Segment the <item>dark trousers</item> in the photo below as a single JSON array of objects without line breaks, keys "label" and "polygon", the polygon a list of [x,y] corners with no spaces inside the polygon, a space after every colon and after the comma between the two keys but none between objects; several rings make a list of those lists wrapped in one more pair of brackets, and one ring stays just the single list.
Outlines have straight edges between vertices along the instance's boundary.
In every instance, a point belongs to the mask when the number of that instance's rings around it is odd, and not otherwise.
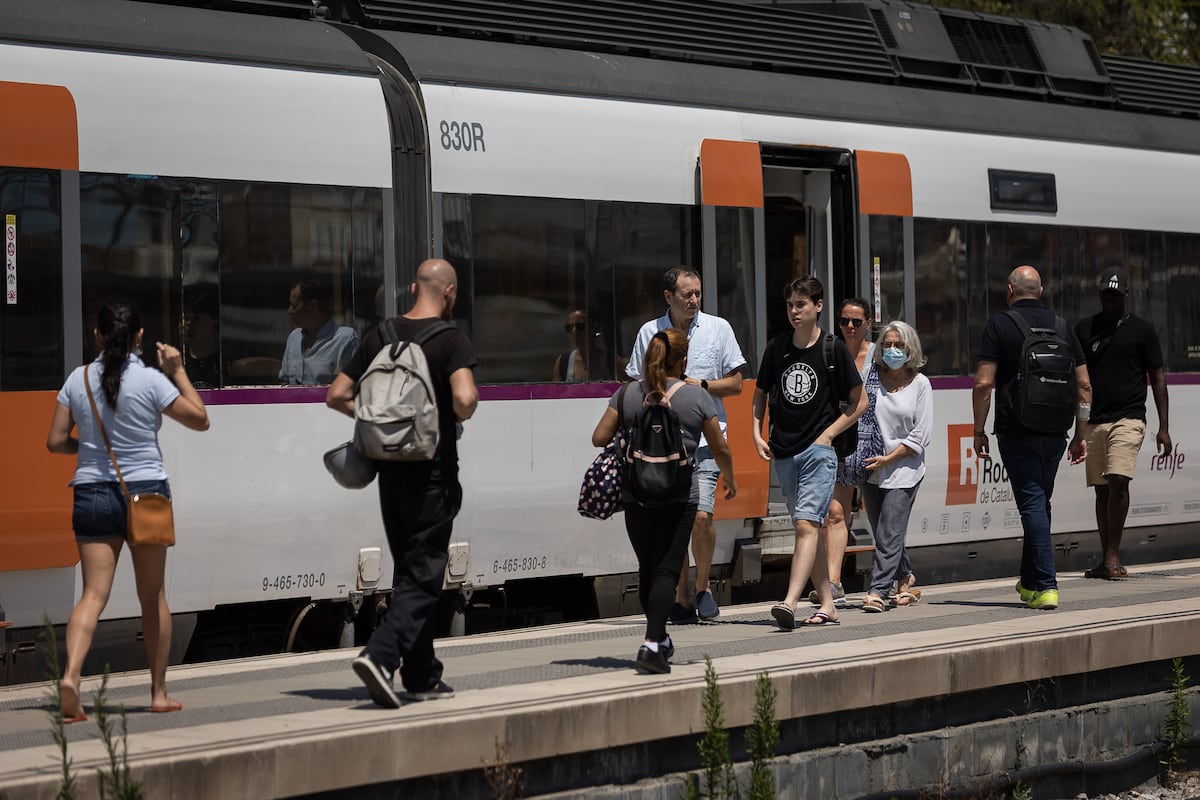
[{"label": "dark trousers", "polygon": [[382,517],[395,567],[393,597],[386,613],[366,646],[366,651],[386,668],[395,670],[398,666],[403,687],[412,692],[425,691],[442,678],[443,666],[434,654],[435,609],[442,590],[453,520],[461,506],[462,492],[456,471],[449,471],[430,463],[382,464],[378,476]]},{"label": "dark trousers", "polygon": [[665,506],[649,508],[632,503],[625,505],[625,520],[628,536],[637,557],[639,568],[639,598],[647,620],[645,640],[660,642],[666,639],[666,623],[674,600],[675,590],[686,553],[697,508],[696,503],[677,503]]},{"label": "dark trousers", "polygon": [[1024,589],[1038,591],[1057,588],[1056,573],[1051,535],[1051,501],[1056,474],[1067,444],[1065,438],[1025,434],[1006,434],[996,436],[999,453],[1009,478],[1021,519],[1024,534],[1021,569],[1021,583]]},{"label": "dark trousers", "polygon": [[873,571],[869,593],[884,599],[888,596],[893,582],[905,579],[912,572],[906,549],[906,535],[911,511],[920,483],[914,486],[888,489],[867,482],[862,487],[864,502],[874,534],[875,546]]}]

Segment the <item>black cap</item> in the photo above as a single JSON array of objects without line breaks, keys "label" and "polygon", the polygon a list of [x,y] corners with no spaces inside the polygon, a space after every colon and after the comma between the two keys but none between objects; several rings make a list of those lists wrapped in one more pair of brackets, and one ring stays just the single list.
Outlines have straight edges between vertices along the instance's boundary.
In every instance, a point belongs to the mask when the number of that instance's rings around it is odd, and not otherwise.
[{"label": "black cap", "polygon": [[1102,273],[1099,282],[1099,289],[1102,291],[1113,290],[1118,292],[1123,295],[1127,295],[1129,287],[1129,279],[1127,273],[1122,267],[1115,266],[1107,269]]}]

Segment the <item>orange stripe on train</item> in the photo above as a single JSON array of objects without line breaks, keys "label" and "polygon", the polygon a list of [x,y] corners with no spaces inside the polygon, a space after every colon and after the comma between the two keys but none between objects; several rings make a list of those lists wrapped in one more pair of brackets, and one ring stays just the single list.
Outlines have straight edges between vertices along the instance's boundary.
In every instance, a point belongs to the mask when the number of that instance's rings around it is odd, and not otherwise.
[{"label": "orange stripe on train", "polygon": [[78,171],[79,165],[78,127],[74,99],[65,87],[0,81],[0,107],[4,113],[5,124],[0,125],[0,166]]},{"label": "orange stripe on train", "polygon": [[5,443],[6,456],[0,464],[0,483],[3,487],[0,503],[0,571],[72,567],[79,561],[71,525],[72,492],[68,484],[75,469],[75,458],[50,453],[45,447],[46,435],[56,402],[56,391],[0,393],[0,440]]}]

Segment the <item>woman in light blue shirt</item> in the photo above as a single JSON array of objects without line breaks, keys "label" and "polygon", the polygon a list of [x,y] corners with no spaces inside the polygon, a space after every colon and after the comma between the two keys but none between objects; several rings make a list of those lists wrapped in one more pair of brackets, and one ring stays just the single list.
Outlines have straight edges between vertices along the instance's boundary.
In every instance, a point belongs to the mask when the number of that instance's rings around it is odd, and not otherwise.
[{"label": "woman in light blue shirt", "polygon": [[[66,637],[66,666],[61,684],[61,711],[65,723],[87,720],[80,696],[81,671],[100,615],[106,606],[126,531],[126,501],[87,394],[90,385],[100,419],[130,493],[153,492],[171,496],[157,438],[163,414],[194,430],[207,430],[209,423],[203,402],[189,380],[178,349],[157,343],[157,358],[161,371],[145,366],[139,356],[143,333],[139,313],[125,302],[110,302],[100,309],[94,334],[100,355],[93,363],[74,369],[60,391],[46,443],[51,452],[77,456],[72,519],[82,572],[82,594],[68,621]],[[171,618],[164,591],[166,547],[144,545],[130,548],[142,613],[143,631],[151,675],[151,712],[179,711],[183,705],[167,695],[165,679],[171,635]]]},{"label": "woman in light blue shirt", "polygon": [[912,589],[912,573],[905,548],[907,525],[915,497],[925,473],[925,454],[932,438],[933,416],[932,388],[928,379],[918,371],[926,362],[918,335],[909,324],[894,320],[885,327],[873,357],[878,368],[879,382],[873,402],[875,420],[882,443],[881,454],[868,457],[865,462],[869,477],[863,488],[864,501],[875,536],[874,567],[870,587],[862,608],[868,612],[883,612],[893,582],[901,587],[893,601],[895,605],[907,605],[919,599],[920,593]]}]

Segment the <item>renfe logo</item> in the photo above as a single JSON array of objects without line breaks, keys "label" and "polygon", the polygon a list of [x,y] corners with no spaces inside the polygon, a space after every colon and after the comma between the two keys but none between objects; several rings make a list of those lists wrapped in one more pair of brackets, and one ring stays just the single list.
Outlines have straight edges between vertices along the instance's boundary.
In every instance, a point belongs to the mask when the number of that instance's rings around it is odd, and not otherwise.
[{"label": "renfe logo", "polygon": [[1173,479],[1177,469],[1183,470],[1185,456],[1177,442],[1170,455],[1163,456],[1152,453],[1150,461],[1150,467],[1151,471],[1170,471],[1169,479]]},{"label": "renfe logo", "polygon": [[975,504],[980,480],[980,460],[974,450],[973,424],[952,424],[947,426],[948,458],[946,505]]}]

